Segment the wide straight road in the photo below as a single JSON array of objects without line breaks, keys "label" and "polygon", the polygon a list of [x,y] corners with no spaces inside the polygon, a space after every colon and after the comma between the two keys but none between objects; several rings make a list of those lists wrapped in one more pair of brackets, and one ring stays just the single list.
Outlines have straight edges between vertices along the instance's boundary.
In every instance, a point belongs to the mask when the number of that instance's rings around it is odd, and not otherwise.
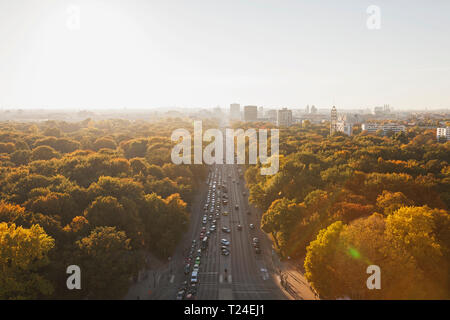
[{"label": "wide straight road", "polygon": [[[180,244],[170,262],[170,269],[160,282],[161,283],[151,298],[156,299],[176,299],[178,291],[182,288],[190,289],[192,272],[194,262],[191,263],[189,273],[185,274],[186,258],[193,252],[192,259],[197,258],[197,250],[201,248],[200,234],[203,227],[209,232],[211,225],[216,224],[216,230],[209,233],[207,247],[201,251],[198,281],[195,299],[202,300],[232,299],[239,300],[264,300],[287,299],[277,284],[278,280],[272,258],[271,242],[260,229],[260,218],[248,203],[248,191],[245,187],[244,179],[240,177],[238,165],[211,165],[209,179],[204,184],[206,188],[200,190],[192,210],[191,222],[189,230]],[[229,240],[229,255],[222,255],[222,239]],[[257,253],[252,244],[253,237],[259,238],[260,242],[261,253]],[[223,226],[229,228],[230,232],[222,231]],[[207,215],[207,223],[202,222],[204,215]],[[191,252],[192,240],[197,241]],[[228,203],[224,205],[224,194]],[[204,204],[208,204],[208,209],[205,210]]]},{"label": "wide straight road", "polygon": [[[192,289],[192,275],[194,262],[202,245],[200,235],[203,228],[211,233],[206,235],[208,239],[208,245],[200,253],[200,266],[198,272],[198,280],[193,298],[201,300],[233,299],[238,300],[269,300],[288,299],[279,286],[279,266],[273,253],[270,240],[266,234],[260,230],[260,222],[261,218],[257,211],[248,204],[248,191],[245,186],[245,182],[240,171],[244,172],[245,167],[235,164],[217,164],[209,166],[210,172],[207,181],[203,182],[203,187],[199,189],[192,208],[189,230],[184,236],[171,260],[169,270],[162,276],[150,299],[176,299],[179,291],[185,289],[185,294]],[[257,253],[253,245],[253,240],[256,236],[259,240],[261,252]],[[186,266],[186,259],[191,257],[189,272],[185,272]],[[222,255],[222,247],[228,248],[229,255]],[[221,242],[224,238],[231,243],[224,246]],[[229,232],[222,231],[223,226],[229,228]],[[215,231],[209,231],[212,225],[216,226]],[[208,217],[206,223],[202,221],[204,216]],[[226,123],[222,123],[221,128],[225,128]],[[222,202],[226,197],[227,203]]]}]

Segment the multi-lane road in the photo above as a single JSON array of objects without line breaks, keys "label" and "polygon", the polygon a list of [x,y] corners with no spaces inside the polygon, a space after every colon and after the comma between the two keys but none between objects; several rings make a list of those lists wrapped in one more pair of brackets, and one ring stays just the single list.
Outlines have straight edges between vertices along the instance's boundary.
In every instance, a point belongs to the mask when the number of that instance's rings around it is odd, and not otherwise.
[{"label": "multi-lane road", "polygon": [[[190,291],[191,287],[192,274],[198,249],[202,248],[200,235],[203,227],[209,232],[211,225],[216,224],[216,229],[208,234],[208,245],[201,253],[194,299],[204,300],[231,299],[244,300],[287,299],[277,284],[276,268],[274,264],[270,240],[260,229],[260,217],[255,209],[248,204],[248,195],[243,178],[239,173],[239,165],[211,165],[208,180],[204,182],[204,187],[199,190],[197,198],[193,205],[189,231],[185,235],[170,262],[170,271],[166,283],[162,283],[153,296],[154,299],[176,299],[181,288],[186,288],[184,296]],[[230,242],[228,246],[229,255],[222,255],[222,238]],[[257,253],[253,245],[253,240],[256,236],[259,240],[261,253]],[[186,259],[191,256],[189,273],[185,273]],[[229,228],[229,232],[222,231],[223,226]],[[207,224],[202,221],[206,214]],[[224,194],[228,203],[224,205]],[[209,208],[204,210],[207,203]],[[196,241],[192,249],[193,240]],[[213,206],[213,212],[209,211]],[[213,216],[210,220],[209,215]]]}]

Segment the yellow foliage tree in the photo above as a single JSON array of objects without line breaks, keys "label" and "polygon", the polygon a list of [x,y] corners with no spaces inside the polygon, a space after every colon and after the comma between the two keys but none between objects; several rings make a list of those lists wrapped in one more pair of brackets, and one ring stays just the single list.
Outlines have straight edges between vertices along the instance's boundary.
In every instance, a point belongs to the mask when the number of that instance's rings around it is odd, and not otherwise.
[{"label": "yellow foliage tree", "polygon": [[38,272],[49,263],[48,253],[54,246],[54,239],[47,235],[40,225],[34,225],[29,229],[18,227],[14,224],[0,223],[0,299],[34,299],[50,295],[53,291],[53,288],[49,281],[42,276],[42,272]]}]

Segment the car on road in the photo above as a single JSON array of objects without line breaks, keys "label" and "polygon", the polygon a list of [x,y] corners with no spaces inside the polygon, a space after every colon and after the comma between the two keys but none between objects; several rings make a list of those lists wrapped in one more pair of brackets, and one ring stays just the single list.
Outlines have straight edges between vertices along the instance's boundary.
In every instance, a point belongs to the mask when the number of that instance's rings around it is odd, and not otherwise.
[{"label": "car on road", "polygon": [[240,232],[242,229],[242,225],[238,224],[240,225],[237,225],[237,228]]},{"label": "car on road", "polygon": [[183,300],[185,292],[184,290],[179,290],[181,291],[178,291],[177,295],[176,300]]},{"label": "car on road", "polygon": [[239,209],[239,205],[237,203],[235,206],[236,211],[237,210]]},{"label": "car on road", "polygon": [[199,269],[200,264],[199,263],[195,263],[193,267],[193,271],[198,271]]},{"label": "car on road", "polygon": [[225,239],[221,239],[221,244],[226,245],[224,246],[229,246],[230,244],[229,240]]},{"label": "car on road", "polygon": [[223,249],[222,251],[221,249],[221,254],[225,256],[228,256],[230,254],[229,250]]},{"label": "car on road", "polygon": [[186,294],[185,299],[186,300],[194,300],[195,298],[194,293],[190,292]]},{"label": "car on road", "polygon": [[258,247],[255,248],[255,253],[258,254],[262,253],[261,252],[261,249]]},{"label": "car on road", "polygon": [[247,211],[247,215],[250,215],[252,213],[249,211]]},{"label": "car on road", "polygon": [[225,211],[222,213],[224,216],[228,216],[229,212],[227,211]]},{"label": "car on road", "polygon": [[193,271],[191,275],[191,277],[190,282],[193,283],[198,283],[198,271]]},{"label": "car on road", "polygon": [[192,283],[189,289],[189,293],[190,292],[195,295],[197,292],[197,284],[193,283],[193,285]]},{"label": "car on road", "polygon": [[190,271],[190,264],[186,264],[185,267],[184,272],[186,276]]},{"label": "car on road", "polygon": [[228,233],[232,232],[231,231],[229,227],[224,226],[223,228],[222,226],[222,231]]},{"label": "car on road", "polygon": [[205,218],[203,218],[202,221],[203,224],[206,224],[207,223],[207,219]]},{"label": "car on road", "polygon": [[250,229],[254,229],[255,228],[254,224],[250,224],[249,227]]}]

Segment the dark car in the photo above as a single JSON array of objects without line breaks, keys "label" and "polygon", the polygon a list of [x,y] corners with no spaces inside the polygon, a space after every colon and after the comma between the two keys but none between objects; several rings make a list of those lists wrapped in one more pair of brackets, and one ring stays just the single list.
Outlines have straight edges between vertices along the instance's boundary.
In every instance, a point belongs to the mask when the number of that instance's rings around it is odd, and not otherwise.
[{"label": "dark car", "polygon": [[178,291],[176,299],[179,300],[183,300],[185,292],[184,290],[179,290],[181,291]]},{"label": "dark car", "polygon": [[190,271],[190,264],[186,264],[185,267],[184,272],[186,276]]}]

